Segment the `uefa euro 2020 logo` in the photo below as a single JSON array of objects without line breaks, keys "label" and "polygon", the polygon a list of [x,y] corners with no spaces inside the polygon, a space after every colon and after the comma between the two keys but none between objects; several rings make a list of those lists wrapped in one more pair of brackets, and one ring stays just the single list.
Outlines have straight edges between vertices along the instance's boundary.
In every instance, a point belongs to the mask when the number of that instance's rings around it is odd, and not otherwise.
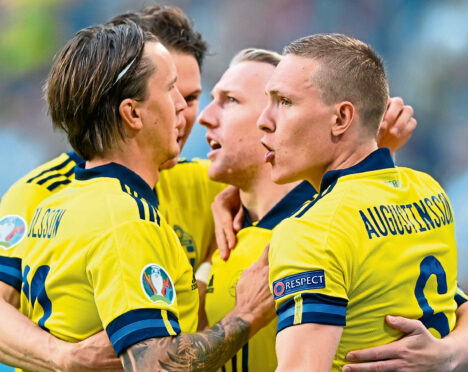
[{"label": "uefa euro 2020 logo", "polygon": [[145,266],[141,274],[141,284],[145,293],[152,302],[156,302],[160,301],[169,305],[170,305],[174,302],[175,294],[175,289],[172,280],[166,271],[160,266],[156,264],[150,264]]},{"label": "uefa euro 2020 logo", "polygon": [[1,219],[0,220],[0,248],[7,249],[11,248],[17,244],[25,237],[26,233],[27,227],[26,223],[22,217],[15,215],[8,215]]}]

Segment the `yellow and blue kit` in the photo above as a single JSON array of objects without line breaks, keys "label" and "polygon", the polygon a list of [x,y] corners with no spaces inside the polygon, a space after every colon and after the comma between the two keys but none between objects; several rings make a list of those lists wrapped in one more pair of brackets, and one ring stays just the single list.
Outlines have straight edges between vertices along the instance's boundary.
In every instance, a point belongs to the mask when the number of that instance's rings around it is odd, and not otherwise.
[{"label": "yellow and blue kit", "polygon": [[20,291],[21,285],[21,260],[19,252],[19,244],[26,234],[28,223],[31,218],[36,207],[41,201],[69,185],[74,178],[74,166],[83,160],[74,152],[62,154],[48,162],[36,168],[11,186],[0,202],[0,280],[10,285]]},{"label": "yellow and blue kit", "polygon": [[214,225],[211,207],[214,197],[224,189],[226,185],[210,180],[208,176],[208,169],[210,164],[208,160],[194,159],[190,161],[182,160],[172,168],[160,171],[160,178],[155,189],[160,203],[159,211],[176,233],[190,260],[195,271],[206,258],[210,250],[210,245],[214,235]]},{"label": "yellow and blue kit", "polygon": [[121,165],[113,163],[85,170],[83,164],[76,167],[75,179],[68,187],[45,200],[36,208],[22,246],[22,272],[21,311],[41,327],[63,340],[75,342],[86,338],[100,330],[105,329],[117,354],[134,344],[148,338],[175,335],[182,331],[195,332],[197,324],[198,292],[193,277],[193,270],[175,234],[157,211],[158,202],[155,193],[138,175]]},{"label": "yellow and blue kit", "polygon": [[399,338],[400,333],[386,325],[384,318],[387,313],[421,320],[431,333],[438,337],[446,336],[455,325],[455,309],[467,299],[456,285],[457,259],[452,208],[444,191],[436,181],[426,174],[405,168],[395,167],[388,149],[379,149],[351,168],[327,172],[323,178],[319,194],[292,217],[282,222],[274,231],[269,250],[270,284],[277,306],[279,333],[287,327],[305,323],[317,323],[344,326],[343,332],[333,364],[333,371],[341,371],[347,352],[388,343]]},{"label": "yellow and blue kit", "polygon": [[[316,193],[314,188],[308,182],[303,182],[292,190],[281,200],[258,222],[252,223],[247,210],[244,208],[245,218],[243,227],[237,234],[237,245],[231,252],[229,260],[225,262],[221,258],[218,250],[214,254],[212,260],[213,264],[207,289],[205,308],[210,327],[219,321],[235,307],[236,284],[242,272],[259,259],[263,251],[270,240],[272,232],[276,225],[284,219],[289,217]],[[254,336],[231,360],[222,367],[222,372],[235,371],[243,372],[252,371],[274,371],[277,367],[277,362],[275,350],[276,321],[273,321]]]}]

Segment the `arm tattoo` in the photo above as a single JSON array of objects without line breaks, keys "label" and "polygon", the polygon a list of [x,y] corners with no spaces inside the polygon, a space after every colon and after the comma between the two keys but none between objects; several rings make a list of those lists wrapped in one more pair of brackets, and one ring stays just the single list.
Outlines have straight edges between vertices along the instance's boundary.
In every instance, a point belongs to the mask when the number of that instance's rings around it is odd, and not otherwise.
[{"label": "arm tattoo", "polygon": [[181,333],[176,337],[168,337],[147,339],[128,348],[121,356],[125,371],[166,371],[170,372],[183,371],[214,371],[234,356],[237,351],[248,341],[249,329],[249,324],[237,316],[236,318],[221,321],[208,330],[194,334]]}]

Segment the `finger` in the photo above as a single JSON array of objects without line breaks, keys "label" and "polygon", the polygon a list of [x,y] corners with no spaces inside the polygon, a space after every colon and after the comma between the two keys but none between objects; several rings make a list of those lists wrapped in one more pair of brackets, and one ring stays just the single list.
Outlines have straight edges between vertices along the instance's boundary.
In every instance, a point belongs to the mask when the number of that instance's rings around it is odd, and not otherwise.
[{"label": "finger", "polygon": [[365,372],[376,371],[380,372],[395,371],[400,371],[400,372],[404,371],[402,364],[400,360],[386,360],[388,361],[383,361],[367,363],[349,364],[344,366],[342,370],[344,372]]},{"label": "finger", "polygon": [[263,252],[262,253],[261,257],[259,258],[259,262],[263,264],[264,265],[268,265],[268,257],[270,244],[267,244]]},{"label": "finger", "polygon": [[240,207],[234,218],[233,227],[236,232],[240,231],[242,229],[244,221],[245,215],[244,216],[244,211],[242,207]]},{"label": "finger", "polygon": [[413,133],[411,132],[409,125],[414,112],[413,108],[410,106],[404,106],[399,115],[396,121],[390,129],[390,132],[396,136],[402,136]]},{"label": "finger", "polygon": [[215,223],[215,233],[216,243],[218,247],[220,253],[220,257],[224,260],[228,260],[230,252],[228,245],[227,239],[224,233],[223,227]]},{"label": "finger", "polygon": [[404,106],[403,100],[399,97],[392,97],[389,104],[384,116],[383,120],[386,124],[386,128],[392,127],[394,125],[398,118]]},{"label": "finger", "polygon": [[398,340],[389,344],[377,346],[375,347],[359,350],[349,352],[346,356],[346,359],[353,362],[378,361],[389,359],[394,359],[399,358],[402,346],[401,346],[404,341]]},{"label": "finger", "polygon": [[393,316],[387,315],[386,320],[387,324],[393,328],[407,334],[410,333],[421,333],[426,329],[420,320],[410,319],[398,316]]}]

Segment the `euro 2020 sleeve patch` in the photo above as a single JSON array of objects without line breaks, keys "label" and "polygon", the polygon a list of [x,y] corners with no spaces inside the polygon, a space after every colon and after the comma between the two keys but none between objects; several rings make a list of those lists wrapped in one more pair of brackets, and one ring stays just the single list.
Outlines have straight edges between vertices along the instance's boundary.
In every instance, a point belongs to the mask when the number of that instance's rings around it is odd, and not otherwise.
[{"label": "euro 2020 sleeve patch", "polygon": [[141,273],[141,283],[143,291],[151,301],[155,303],[160,301],[169,305],[172,305],[176,296],[174,284],[171,278],[164,268],[156,264],[148,264],[143,269]]},{"label": "euro 2020 sleeve patch", "polygon": [[20,242],[25,237],[27,230],[27,225],[24,219],[17,215],[8,215],[0,219],[0,247],[7,250],[12,248]]},{"label": "euro 2020 sleeve patch", "polygon": [[285,296],[289,294],[305,290],[314,289],[318,289],[325,288],[325,275],[323,270],[315,270],[317,271],[312,271],[300,273],[288,276],[273,282],[273,292],[275,300]]}]

